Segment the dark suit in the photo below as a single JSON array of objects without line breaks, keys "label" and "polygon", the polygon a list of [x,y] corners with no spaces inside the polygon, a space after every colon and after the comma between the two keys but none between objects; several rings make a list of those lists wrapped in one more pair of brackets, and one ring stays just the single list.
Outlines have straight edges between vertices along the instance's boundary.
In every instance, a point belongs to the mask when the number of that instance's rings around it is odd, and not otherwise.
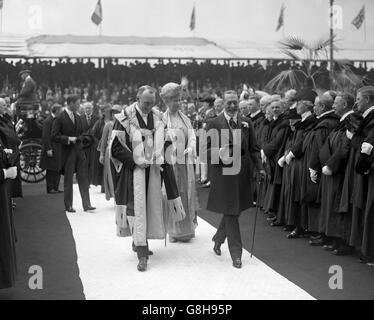
[{"label": "dark suit", "polygon": [[58,116],[57,116],[53,123],[51,136],[52,140],[61,144],[61,153],[59,169],[64,175],[64,200],[66,209],[72,207],[73,199],[73,176],[76,171],[77,175],[77,178],[82,201],[83,208],[87,208],[90,204],[89,192],[88,175],[86,163],[87,160],[84,151],[79,143],[73,144],[69,142],[69,137],[78,137],[84,133],[81,118],[76,114],[74,114],[75,118],[75,122],[74,124],[65,110]]},{"label": "dark suit", "polygon": [[[85,149],[85,153],[87,160],[86,162],[87,170],[90,174],[89,183],[89,185],[93,184],[94,180],[94,174],[95,169],[94,169],[99,161],[99,157],[97,149],[97,144],[95,143],[89,148]],[[84,114],[80,116],[84,133],[92,135],[93,133],[93,128],[95,124],[98,119],[98,117],[92,114],[91,117],[90,121],[88,121],[87,116],[88,115]],[[101,180],[100,183],[98,184],[101,184]]]},{"label": "dark suit", "polygon": [[[43,150],[41,158],[41,168],[46,169],[46,180],[47,192],[54,190],[58,191],[60,179],[60,172],[59,174],[60,166],[60,156],[61,144],[51,141],[51,136],[52,126],[55,119],[51,114],[43,121],[42,140]],[[47,150],[52,150],[53,154],[51,158],[47,154]]]},{"label": "dark suit", "polygon": [[[239,172],[235,174],[225,175],[223,169],[226,165],[221,162],[217,164],[211,164],[211,187],[207,207],[208,210],[223,214],[220,225],[213,239],[216,242],[223,243],[227,236],[230,253],[233,260],[241,258],[242,250],[242,245],[238,219],[242,211],[251,207],[253,203],[251,187],[253,178],[252,169],[254,167],[259,170],[263,169],[260,157],[260,150],[256,140],[252,122],[249,118],[238,116],[236,125],[241,131],[241,146],[240,165]],[[207,140],[208,161],[222,147],[227,143],[220,136],[221,130],[226,129],[231,129],[223,113],[221,115],[208,121],[206,129],[208,132],[211,128],[219,131],[218,141],[215,141],[217,137]]]}]

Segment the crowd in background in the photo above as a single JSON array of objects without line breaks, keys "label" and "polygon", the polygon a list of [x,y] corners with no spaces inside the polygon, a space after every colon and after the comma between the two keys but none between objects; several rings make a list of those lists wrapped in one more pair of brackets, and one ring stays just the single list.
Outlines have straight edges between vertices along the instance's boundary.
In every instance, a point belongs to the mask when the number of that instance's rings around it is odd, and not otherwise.
[{"label": "crowd in background", "polygon": [[[241,93],[244,84],[255,89],[263,89],[273,77],[285,70],[301,68],[300,64],[292,61],[275,60],[271,61],[242,61],[221,63],[209,60],[201,62],[193,61],[184,63],[167,60],[160,60],[156,63],[144,62],[137,61],[120,63],[117,59],[107,60],[103,68],[99,68],[93,62],[71,61],[67,59],[61,59],[57,61],[31,59],[26,61],[0,61],[0,82],[3,86],[3,91],[13,99],[21,89],[18,74],[25,66],[32,72],[33,78],[38,85],[38,95],[42,101],[51,101],[63,104],[68,94],[78,94],[84,99],[101,104],[110,103],[115,104],[128,105],[135,101],[137,88],[145,83],[159,89],[165,82],[172,81],[179,83],[181,78],[185,77],[190,80],[188,84],[189,99],[196,101],[201,94],[205,92],[222,97],[223,92],[229,89],[234,89]],[[316,79],[317,87],[329,89],[329,76],[326,62],[317,62],[311,69],[312,73],[319,69]],[[374,69],[367,69],[363,63],[353,64],[349,66],[354,73],[362,77],[364,83],[371,84],[374,80]]]},{"label": "crowd in background", "polygon": [[[195,62],[185,64],[160,62],[152,67],[147,63],[118,64],[114,61],[105,66],[110,69],[110,82],[106,81],[107,69],[96,69],[92,63],[82,63],[35,61],[27,65],[36,83],[41,106],[35,117],[40,120],[40,125],[45,130],[45,120],[61,111],[69,94],[78,95],[82,103],[79,114],[87,124],[84,132],[95,137],[86,152],[89,159],[90,184],[101,185],[107,199],[113,198],[113,188],[110,173],[103,171],[108,160],[107,149],[113,123],[113,115],[136,100],[136,93],[139,86],[147,83],[157,88],[165,82],[172,80],[178,82],[184,76],[193,81],[184,83],[184,97],[181,103],[181,110],[190,120],[195,130],[204,128],[209,119],[219,116],[224,108],[223,92],[230,86],[236,90],[240,96],[239,108],[242,115],[252,119],[264,166],[268,172],[264,182],[254,175],[255,203],[266,213],[272,226],[283,226],[291,239],[308,236],[312,246],[320,246],[339,255],[353,254],[356,247],[361,250],[361,261],[372,265],[374,261],[374,231],[373,204],[374,176],[372,153],[374,122],[374,87],[367,86],[360,90],[355,97],[346,92],[327,91],[320,95],[310,89],[292,90],[285,93],[268,93],[258,90],[279,71],[297,66],[290,62],[272,62],[264,66],[259,63],[240,63],[230,67],[209,62],[199,64]],[[16,142],[16,115],[10,104],[15,101],[20,87],[17,75],[22,63],[10,63],[3,60],[0,64],[0,73],[6,83],[0,103],[3,132],[10,132],[15,139],[8,143],[6,134],[2,138],[0,151],[2,168],[6,169],[12,142]],[[0,178],[2,197],[11,197],[20,185],[6,186],[3,181],[16,178],[13,172],[1,171]],[[196,174],[204,187],[209,187],[209,164],[197,161]],[[365,70],[361,65],[355,70],[369,81],[374,80],[374,70]],[[51,183],[47,178],[47,192],[60,192],[56,176]],[[162,103],[158,100],[157,107],[164,112]],[[14,161],[10,167],[20,167]],[[6,210],[12,211],[10,203]],[[251,87],[243,87],[244,83]]]}]

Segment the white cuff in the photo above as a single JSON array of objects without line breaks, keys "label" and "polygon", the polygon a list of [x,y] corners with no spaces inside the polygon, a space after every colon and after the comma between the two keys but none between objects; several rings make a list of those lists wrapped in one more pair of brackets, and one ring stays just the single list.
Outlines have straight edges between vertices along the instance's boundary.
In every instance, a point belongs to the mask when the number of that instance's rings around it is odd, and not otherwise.
[{"label": "white cuff", "polygon": [[4,176],[4,180],[8,178],[7,175],[7,170],[5,169],[3,169]]}]

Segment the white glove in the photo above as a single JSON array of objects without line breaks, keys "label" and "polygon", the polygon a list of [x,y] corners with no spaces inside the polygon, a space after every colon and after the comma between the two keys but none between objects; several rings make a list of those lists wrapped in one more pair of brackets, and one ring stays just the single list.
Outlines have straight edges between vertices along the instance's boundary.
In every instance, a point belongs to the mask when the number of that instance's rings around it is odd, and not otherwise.
[{"label": "white glove", "polygon": [[15,179],[17,175],[17,167],[13,166],[15,167],[11,167],[7,169],[3,169],[4,173],[4,178],[7,179]]},{"label": "white glove", "polygon": [[353,133],[351,132],[347,129],[346,131],[346,135],[349,140],[351,140],[353,136]]},{"label": "white glove", "polygon": [[13,154],[13,150],[11,149],[3,149],[3,151],[7,154]]},{"label": "white glove", "polygon": [[261,153],[261,157],[262,163],[265,163],[267,159],[267,158],[262,148],[260,152]]},{"label": "white glove", "polygon": [[285,159],[287,164],[289,165],[294,157],[294,154],[290,151],[286,157]]},{"label": "white glove", "polygon": [[371,154],[373,149],[373,145],[369,143],[365,142],[363,144],[362,142],[361,149],[361,153],[369,155]]},{"label": "white glove", "polygon": [[310,174],[310,178],[313,183],[317,183],[318,174],[317,171],[313,170],[314,169],[309,168]]},{"label": "white glove", "polygon": [[75,144],[77,140],[77,137],[69,137],[68,139],[68,143],[71,144]]},{"label": "white glove", "polygon": [[278,161],[278,165],[283,168],[286,160],[286,156],[285,155],[281,157]]},{"label": "white glove", "polygon": [[328,166],[324,166],[322,169],[322,172],[324,175],[331,176],[333,173],[329,167]]},{"label": "white glove", "polygon": [[185,149],[184,154],[184,155],[188,155],[192,154],[192,150],[193,152],[192,147],[189,147]]}]

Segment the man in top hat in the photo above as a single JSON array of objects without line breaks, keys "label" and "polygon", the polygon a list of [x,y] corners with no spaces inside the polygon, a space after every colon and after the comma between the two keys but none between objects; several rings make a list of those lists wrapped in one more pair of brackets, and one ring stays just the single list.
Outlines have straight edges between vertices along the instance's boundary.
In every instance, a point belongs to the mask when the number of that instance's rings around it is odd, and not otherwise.
[{"label": "man in top hat", "polygon": [[34,106],[39,104],[39,100],[36,92],[37,88],[35,81],[31,78],[31,71],[26,69],[20,72],[19,75],[23,81],[21,90],[18,96],[17,103],[17,108],[18,108],[22,106]]},{"label": "man in top hat", "polygon": [[211,188],[206,209],[223,215],[219,228],[213,238],[214,244],[214,251],[217,255],[221,255],[221,246],[227,237],[231,257],[235,268],[241,268],[242,244],[239,225],[239,217],[242,211],[252,207],[253,203],[251,187],[252,174],[253,167],[264,175],[265,173],[262,166],[260,156],[260,150],[256,140],[252,123],[250,119],[243,117],[239,114],[239,101],[237,93],[233,90],[224,92],[224,112],[217,117],[208,121],[206,129],[209,139],[202,143],[202,156],[204,153],[210,163],[211,173]]},{"label": "man in top hat", "polygon": [[61,153],[59,169],[64,175],[64,201],[66,211],[73,213],[77,211],[73,208],[73,178],[75,171],[76,173],[84,211],[92,211],[96,209],[92,206],[90,201],[88,175],[86,161],[87,161],[84,149],[88,137],[84,135],[83,127],[81,119],[77,113],[80,103],[79,97],[75,95],[69,95],[67,98],[67,107],[56,118],[53,122],[51,136],[52,141],[56,142],[61,144]]}]

